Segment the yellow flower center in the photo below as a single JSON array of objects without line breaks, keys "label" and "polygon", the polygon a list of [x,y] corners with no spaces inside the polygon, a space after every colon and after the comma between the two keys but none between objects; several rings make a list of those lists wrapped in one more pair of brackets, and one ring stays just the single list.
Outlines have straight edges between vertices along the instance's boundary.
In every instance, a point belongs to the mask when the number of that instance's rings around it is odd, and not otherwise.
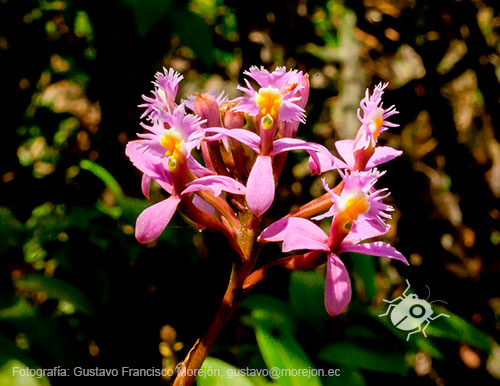
[{"label": "yellow flower center", "polygon": [[278,115],[278,111],[281,105],[281,94],[279,90],[270,86],[265,88],[261,88],[257,97],[257,102],[261,110],[261,115],[264,116],[269,115],[275,122]]},{"label": "yellow flower center", "polygon": [[174,134],[179,134],[174,131],[172,133],[168,133],[173,129],[168,129],[162,138],[161,136],[161,144],[166,150],[165,155],[169,157],[169,169],[172,173],[176,167],[184,158],[185,156],[183,151],[184,143],[183,139]]},{"label": "yellow flower center", "polygon": [[345,201],[344,207],[342,211],[339,215],[343,218],[351,222],[357,220],[359,215],[368,212],[370,206],[364,194],[360,193],[364,196],[362,198],[358,195],[352,196]]}]

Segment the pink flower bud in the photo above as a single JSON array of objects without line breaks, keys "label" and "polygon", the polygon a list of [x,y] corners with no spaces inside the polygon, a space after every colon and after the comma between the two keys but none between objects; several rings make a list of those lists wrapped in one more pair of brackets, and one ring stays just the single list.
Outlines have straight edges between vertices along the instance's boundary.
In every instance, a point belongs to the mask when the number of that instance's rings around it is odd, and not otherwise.
[{"label": "pink flower bud", "polygon": [[230,108],[228,108],[224,116],[224,127],[229,128],[227,129],[243,128],[245,121],[243,112],[236,112],[234,111]]},{"label": "pink flower bud", "polygon": [[201,94],[197,93],[194,103],[194,111],[196,115],[203,119],[206,119],[207,122],[205,123],[206,127],[220,127],[220,118],[219,107],[217,101],[215,97],[207,93]]}]

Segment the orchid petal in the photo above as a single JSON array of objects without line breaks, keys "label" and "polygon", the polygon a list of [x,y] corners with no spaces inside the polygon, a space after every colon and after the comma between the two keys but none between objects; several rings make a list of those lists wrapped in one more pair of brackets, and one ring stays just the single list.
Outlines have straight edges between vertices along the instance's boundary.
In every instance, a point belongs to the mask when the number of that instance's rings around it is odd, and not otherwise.
[{"label": "orchid petal", "polygon": [[151,182],[151,177],[145,174],[143,174],[141,182],[141,187],[143,195],[147,198],[149,198],[149,194]]},{"label": "orchid petal", "polygon": [[326,274],[325,285],[325,306],[328,313],[332,316],[336,316],[342,312],[350,302],[352,292],[349,275],[343,263],[337,255],[332,254],[328,254]]},{"label": "orchid petal", "polygon": [[273,142],[273,149],[270,155],[275,155],[284,152],[295,150],[304,150],[308,152],[311,157],[309,164],[313,174],[317,174],[344,166],[345,164],[337,158],[333,156],[327,148],[318,144],[295,138],[282,138]]},{"label": "orchid petal", "polygon": [[343,245],[353,245],[365,240],[383,235],[391,228],[387,225],[383,231],[378,225],[373,224],[373,222],[364,220],[366,221],[355,221],[349,233],[343,241]]},{"label": "orchid petal", "polygon": [[240,195],[244,195],[246,192],[245,186],[230,177],[217,175],[208,176],[197,179],[186,184],[187,188],[182,192],[182,195],[188,194],[197,191],[205,190],[209,190],[216,196],[220,195],[222,190],[231,193]]},{"label": "orchid petal", "polygon": [[216,174],[213,171],[207,168],[198,162],[194,157],[190,156],[187,158],[188,164],[188,168],[198,177],[203,177]]},{"label": "orchid petal", "polygon": [[319,221],[325,218],[332,217],[337,213],[337,208],[335,208],[335,205],[332,205],[328,211],[322,214],[311,218],[312,220]]},{"label": "orchid petal", "polygon": [[[215,208],[204,200],[198,195],[194,193],[192,202],[196,207],[213,216],[215,213]],[[203,228],[205,227],[199,226]]]},{"label": "orchid petal", "polygon": [[394,149],[391,147],[384,146],[380,147],[375,147],[374,153],[367,162],[366,167],[367,170],[372,168],[376,166],[389,161],[401,155],[403,152],[399,150]]},{"label": "orchid petal", "polygon": [[377,242],[367,243],[355,245],[342,245],[340,252],[354,252],[374,256],[386,257],[395,259],[403,262],[408,265],[409,265],[406,259],[402,254],[389,244],[384,242],[379,241]]},{"label": "orchid petal", "polygon": [[252,149],[257,153],[261,152],[260,151],[260,137],[256,134],[248,130],[240,129],[209,128],[207,128],[206,133],[212,132],[220,134],[214,136],[206,137],[205,140],[210,141],[219,140],[227,136],[231,137],[248,146]]},{"label": "orchid petal", "polygon": [[260,216],[268,210],[274,200],[275,190],[275,182],[273,174],[272,161],[272,157],[268,156],[258,155],[248,177],[247,186],[246,200],[249,208],[255,216]]},{"label": "orchid petal", "polygon": [[166,164],[168,157],[160,158],[145,152],[141,147],[141,140],[136,140],[128,143],[126,147],[126,154],[130,159],[135,167],[136,167],[143,173],[147,175],[159,183],[161,187],[169,193],[173,193],[173,183],[171,175],[167,172],[168,168]]},{"label": "orchid petal", "polygon": [[178,205],[181,200],[179,196],[173,194],[172,196],[147,208],[141,213],[137,219],[135,233],[137,240],[142,243],[147,243],[152,241],[159,237],[171,219]]},{"label": "orchid petal", "polygon": [[324,231],[318,226],[307,219],[295,217],[290,217],[278,221],[272,224],[263,231],[259,237],[259,239],[276,242],[283,241],[282,252],[288,252],[294,250],[317,250],[330,251],[327,243],[328,237]]},{"label": "orchid petal", "polygon": [[355,161],[353,151],[353,147],[354,141],[349,139],[345,140],[340,140],[335,142],[335,146],[338,152],[347,164],[350,170],[354,169]]}]

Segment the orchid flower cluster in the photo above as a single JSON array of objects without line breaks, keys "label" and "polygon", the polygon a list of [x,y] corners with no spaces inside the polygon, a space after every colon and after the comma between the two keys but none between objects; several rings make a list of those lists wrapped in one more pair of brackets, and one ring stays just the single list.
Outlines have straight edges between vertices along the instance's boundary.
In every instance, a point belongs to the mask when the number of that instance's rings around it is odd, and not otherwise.
[{"label": "orchid flower cluster", "polygon": [[[222,233],[241,258],[235,264],[240,267],[239,289],[248,290],[264,277],[270,266],[280,266],[286,269],[310,269],[326,262],[325,306],[330,315],[335,316],[345,309],[351,298],[351,286],[348,273],[340,257],[346,251],[396,259],[408,264],[404,256],[389,244],[381,241],[364,241],[386,234],[390,228],[386,221],[391,218],[392,207],[383,202],[390,192],[375,187],[382,174],[376,167],[400,155],[401,151],[377,145],[380,134],[396,125],[388,119],[399,112],[393,107],[383,108],[382,96],[387,84],[378,84],[371,95],[367,90],[358,110],[360,127],[354,140],[339,140],[335,145],[341,159],[336,157],[324,146],[296,138],[299,126],[306,121],[305,109],[309,95],[308,74],[280,67],[271,72],[255,66],[244,72],[246,86],[237,86],[243,95],[231,101],[221,93],[200,93],[177,102],[178,87],[183,77],[172,69],[156,73],[152,95],[144,97],[142,127],[146,130],[126,146],[126,154],[142,174],[142,191],[148,199],[151,182],[155,181],[169,194],[167,198],[146,208],[138,217],[135,230],[136,238],[144,244],[155,240],[164,230],[178,209],[200,229],[208,228]],[[332,189],[323,179],[325,194],[261,230],[261,218],[273,204],[277,184],[289,151],[306,151],[309,156],[309,166],[313,175],[336,169],[343,181]],[[259,245],[267,242],[282,242],[282,252],[301,251],[305,253],[280,258],[254,271]],[[331,218],[330,232],[326,234],[314,221]]]}]

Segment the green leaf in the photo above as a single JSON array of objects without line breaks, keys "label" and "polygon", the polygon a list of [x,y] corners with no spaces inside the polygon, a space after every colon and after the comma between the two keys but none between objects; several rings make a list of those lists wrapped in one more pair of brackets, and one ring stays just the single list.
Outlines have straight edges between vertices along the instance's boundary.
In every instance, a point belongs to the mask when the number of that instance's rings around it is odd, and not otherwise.
[{"label": "green leaf", "polygon": [[103,182],[111,191],[114,195],[117,200],[121,199],[123,195],[122,189],[114,177],[105,169],[101,166],[94,162],[89,160],[83,160],[79,163],[81,168],[90,172],[103,181]]},{"label": "green leaf", "polygon": [[275,368],[281,373],[275,380],[278,385],[289,386],[298,386],[305,385],[316,386],[321,386],[320,379],[309,372],[315,368],[300,345],[290,333],[286,331],[278,332],[263,328],[255,328],[256,339],[264,360],[268,368],[272,373]]},{"label": "green leaf", "polygon": [[196,379],[197,386],[253,386],[253,384],[248,377],[241,374],[237,368],[219,359],[211,357],[207,357],[204,362]]},{"label": "green leaf", "polygon": [[255,327],[260,327],[268,329],[278,329],[286,331],[293,331],[295,328],[295,323],[291,315],[288,305],[280,300],[267,295],[252,295],[245,299],[241,306],[244,308],[249,308],[252,310],[250,316],[245,319],[246,324]]},{"label": "green leaf", "polygon": [[315,271],[293,271],[290,276],[289,295],[291,308],[295,316],[300,319],[307,322],[321,330],[327,322],[329,318],[324,305],[324,297],[325,279],[323,274]]},{"label": "green leaf", "polygon": [[7,308],[0,309],[0,319],[6,320],[21,319],[29,318],[35,316],[36,312],[35,308],[24,298],[20,298],[15,304]]},{"label": "green leaf", "polygon": [[[0,334],[0,365],[5,363],[11,359],[16,359],[28,365],[32,368],[38,367],[32,359],[12,341],[6,337]],[[4,384],[0,382],[0,384]]]},{"label": "green leaf", "polygon": [[173,30],[173,31],[179,38],[181,43],[192,49],[196,57],[209,69],[213,67],[215,59],[213,54],[214,50],[213,43],[212,32],[208,25],[205,22],[202,17],[192,12],[184,6],[174,6],[169,14]]},{"label": "green leaf", "polygon": [[[435,320],[430,322],[429,326],[425,330],[429,338],[436,337],[447,339],[463,343],[490,352],[496,343],[492,337],[481,331],[459,316],[441,307],[433,306],[433,317],[443,313],[449,315],[449,317],[442,316]],[[389,315],[382,318],[378,317],[384,310],[373,310],[369,313],[374,319],[378,320],[402,340],[406,341],[408,332],[398,330],[390,321]],[[425,351],[430,355],[436,358],[442,358],[442,354],[438,351],[436,347],[432,348],[427,344],[416,342],[415,344],[421,349]],[[409,338],[412,345],[411,341],[416,334]]]},{"label": "green leaf", "polygon": [[408,369],[405,360],[404,353],[398,352],[384,352],[379,349],[368,349],[357,345],[351,342],[344,341],[328,345],[321,349],[318,355],[318,357],[326,362],[344,366],[357,368],[381,372],[393,373],[402,375],[406,375]]},{"label": "green leaf", "polygon": [[[360,370],[356,368],[343,367],[340,371],[339,377],[331,376],[326,378],[325,386],[337,386],[341,384],[343,386],[364,386],[366,385],[364,377]],[[341,382],[338,381],[340,377]]]},{"label": "green leaf", "polygon": [[251,308],[251,313],[244,321],[254,328],[258,345],[265,363],[269,370],[276,368],[285,373],[276,380],[276,384],[285,386],[298,385],[321,385],[319,378],[310,375],[304,372],[314,368],[314,367],[304,351],[292,334],[296,327],[288,305],[281,300],[265,295],[254,295],[249,297],[243,302],[242,307]]},{"label": "green leaf", "polygon": [[39,378],[32,376],[21,375],[20,372],[27,369],[39,369],[40,367],[22,350],[13,342],[4,336],[0,334],[0,385],[5,386],[49,386],[50,384],[47,378],[42,376]]},{"label": "green leaf", "polygon": [[16,359],[7,359],[4,363],[0,362],[0,384],[3,386],[51,386],[48,378],[41,375],[40,377],[32,375],[22,375],[22,372],[32,368],[27,366],[26,364]]},{"label": "green leaf", "polygon": [[132,8],[134,15],[139,35],[143,37],[166,15],[169,10],[173,0],[122,0]]},{"label": "green leaf", "polygon": [[23,232],[25,228],[15,217],[11,210],[6,207],[0,207],[0,230],[1,228],[0,237],[0,254],[6,253],[9,247],[13,247],[17,246],[20,241]]},{"label": "green leaf", "polygon": [[15,280],[14,283],[17,288],[24,291],[33,292],[44,292],[49,299],[55,299],[62,302],[62,310],[80,312],[87,314],[93,314],[95,311],[94,307],[88,298],[77,288],[59,279],[35,274],[31,274]]},{"label": "green leaf", "polygon": [[444,338],[467,344],[473,347],[479,348],[484,350],[490,352],[495,343],[494,339],[487,334],[481,331],[459,316],[450,312],[444,308],[433,306],[434,316],[443,313],[451,316],[449,317],[441,317],[430,323],[426,330],[427,335],[437,337]]},{"label": "green leaf", "polygon": [[416,347],[429,355],[433,358],[442,360],[445,359],[444,356],[430,339],[426,339],[425,337],[416,337],[415,340],[412,340],[411,343],[414,343]]},{"label": "green leaf", "polygon": [[[353,264],[353,270],[355,273],[361,280],[363,284],[364,293],[367,301],[371,302],[375,295],[376,291],[375,278],[377,273],[374,261],[376,257],[355,253],[349,253],[349,257],[350,257]],[[359,280],[356,280],[356,284],[358,284]]]},{"label": "green leaf", "polygon": [[124,222],[135,225],[136,220],[140,213],[150,205],[149,201],[123,196],[119,202],[119,205],[121,209],[121,218]]}]

